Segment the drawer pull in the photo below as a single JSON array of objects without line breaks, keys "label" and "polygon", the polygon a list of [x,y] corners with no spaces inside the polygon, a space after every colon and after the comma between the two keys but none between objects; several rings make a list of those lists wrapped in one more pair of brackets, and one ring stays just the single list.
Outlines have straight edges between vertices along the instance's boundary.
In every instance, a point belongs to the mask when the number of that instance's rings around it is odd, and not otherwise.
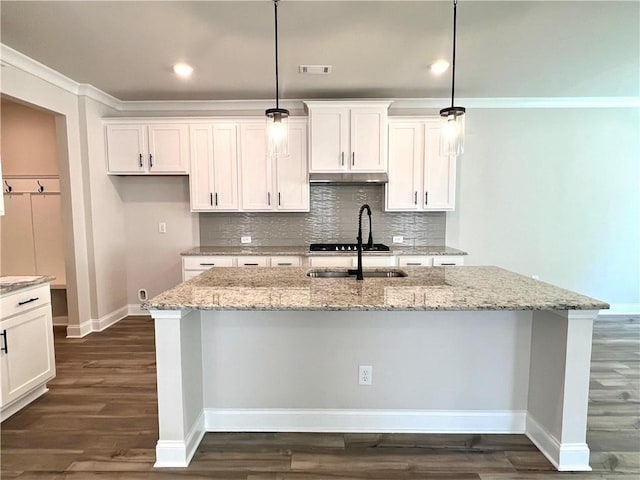
[{"label": "drawer pull", "polygon": [[1,336],[3,337],[3,345],[0,349],[0,351],[3,351],[8,354],[8,348],[7,333],[6,328],[0,335]]},{"label": "drawer pull", "polygon": [[215,263],[200,263],[201,266],[215,266]]},{"label": "drawer pull", "polygon": [[153,166],[153,155],[151,154],[149,154],[149,167],[152,168]]},{"label": "drawer pull", "polygon": [[456,266],[456,263],[441,263],[440,266]]},{"label": "drawer pull", "polygon": [[280,266],[292,266],[292,263],[290,262],[278,262],[277,265]]},{"label": "drawer pull", "polygon": [[39,297],[34,297],[36,298],[31,298],[31,299],[20,302],[18,302],[18,306],[21,306],[35,301],[39,300]]},{"label": "drawer pull", "polygon": [[257,266],[260,264],[256,263],[245,263],[242,265],[247,266]]},{"label": "drawer pull", "polygon": [[139,167],[142,168],[143,166],[143,157],[141,153],[139,155]]},{"label": "drawer pull", "polygon": [[407,262],[407,266],[420,266],[423,264],[420,262]]}]

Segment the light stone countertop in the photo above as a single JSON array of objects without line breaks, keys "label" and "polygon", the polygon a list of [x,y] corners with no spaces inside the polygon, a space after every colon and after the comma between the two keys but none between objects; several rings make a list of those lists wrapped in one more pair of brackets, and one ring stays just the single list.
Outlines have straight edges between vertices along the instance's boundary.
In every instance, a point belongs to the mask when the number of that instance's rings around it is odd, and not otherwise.
[{"label": "light stone countertop", "polygon": [[[181,252],[181,256],[210,255],[253,255],[276,256],[351,256],[356,255],[356,251],[348,251],[310,252],[308,246],[268,246],[263,247],[257,246],[252,247],[244,246],[207,246],[195,247],[186,251]],[[458,249],[446,246],[408,246],[390,245],[390,251],[362,252],[365,255],[378,256],[403,255],[467,255],[467,253]]]},{"label": "light stone countertop", "polygon": [[55,276],[50,276],[46,275],[44,276],[4,276],[0,277],[0,295],[2,295],[26,288],[45,283],[51,283],[55,278]]},{"label": "light stone countertop", "polygon": [[[183,309],[226,310],[376,310],[401,311],[440,310],[595,310],[609,308],[604,302],[493,266],[455,266],[451,267],[418,267],[402,268],[409,276],[402,278],[365,278],[362,282],[351,278],[311,278],[306,275],[310,268],[224,268],[212,269],[157,296],[142,305],[142,309],[177,310]],[[364,271],[382,270],[371,268]]]}]

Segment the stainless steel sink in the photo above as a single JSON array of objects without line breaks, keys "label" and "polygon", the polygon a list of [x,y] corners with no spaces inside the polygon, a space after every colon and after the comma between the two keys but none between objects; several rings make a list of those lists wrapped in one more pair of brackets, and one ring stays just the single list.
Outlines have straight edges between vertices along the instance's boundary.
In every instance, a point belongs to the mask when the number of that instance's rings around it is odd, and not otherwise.
[{"label": "stainless steel sink", "polygon": [[[356,270],[337,270],[315,269],[308,272],[307,276],[314,278],[341,278],[356,277]],[[364,270],[363,275],[366,278],[392,278],[407,277],[407,273],[402,270],[396,269],[386,269],[384,270],[380,269],[370,271]]]}]

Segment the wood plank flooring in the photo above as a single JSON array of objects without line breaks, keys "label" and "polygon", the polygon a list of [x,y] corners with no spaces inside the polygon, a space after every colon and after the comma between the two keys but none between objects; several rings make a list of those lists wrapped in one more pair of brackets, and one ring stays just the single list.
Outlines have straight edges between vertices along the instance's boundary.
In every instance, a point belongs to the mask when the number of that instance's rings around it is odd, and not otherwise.
[{"label": "wood plank flooring", "polygon": [[640,479],[640,318],[596,322],[593,345],[588,440],[591,447],[593,472],[572,474],[558,473],[524,435],[460,435],[249,433],[207,434],[188,469],[153,469],[157,435],[157,416],[153,324],[148,317],[129,317],[104,332],[92,334],[84,339],[66,339],[63,331],[56,331],[57,378],[49,384],[50,392],[1,424],[1,479],[105,479],[175,479],[308,480],[322,479],[341,480],[383,479],[424,480],[636,480]]}]

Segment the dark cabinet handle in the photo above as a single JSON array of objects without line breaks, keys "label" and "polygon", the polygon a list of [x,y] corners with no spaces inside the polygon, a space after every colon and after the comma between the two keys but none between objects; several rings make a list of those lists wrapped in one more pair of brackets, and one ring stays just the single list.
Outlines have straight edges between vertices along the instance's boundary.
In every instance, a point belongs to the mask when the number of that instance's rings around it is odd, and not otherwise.
[{"label": "dark cabinet handle", "polygon": [[277,265],[280,266],[292,266],[292,263],[290,262],[278,262]]},{"label": "dark cabinet handle", "polygon": [[149,157],[149,165],[151,169],[153,166],[153,156],[150,152]]},{"label": "dark cabinet handle", "polygon": [[418,192],[416,192],[418,191],[414,192],[414,204],[417,205],[417,196]]},{"label": "dark cabinet handle", "polygon": [[271,194],[272,193],[268,192],[268,204],[270,207],[271,203]]},{"label": "dark cabinet handle", "polygon": [[34,297],[36,298],[30,298],[29,300],[21,301],[23,302],[18,302],[18,306],[21,306],[35,301],[39,300],[39,297]]},{"label": "dark cabinet handle", "polygon": [[352,166],[356,165],[355,164],[355,152],[352,152]]},{"label": "dark cabinet handle", "polygon": [[200,263],[201,266],[215,266],[215,263]]},{"label": "dark cabinet handle", "polygon": [[139,167],[142,168],[143,166],[143,156],[140,152],[139,157]]},{"label": "dark cabinet handle", "polygon": [[454,263],[441,263],[440,266],[456,266],[456,264]]},{"label": "dark cabinet handle", "polygon": [[428,192],[425,192],[425,205],[428,205]]},{"label": "dark cabinet handle", "polygon": [[281,204],[281,192],[278,192],[278,206],[282,205]]},{"label": "dark cabinet handle", "polygon": [[420,266],[423,264],[420,262],[407,262],[407,266]]},{"label": "dark cabinet handle", "polygon": [[218,206],[218,194],[216,191],[215,196],[215,206]]},{"label": "dark cabinet handle", "polygon": [[344,158],[344,152],[341,152],[341,164],[343,167],[345,163]]},{"label": "dark cabinet handle", "polygon": [[8,354],[8,348],[7,333],[6,328],[0,335],[1,336],[3,337],[3,345],[0,349],[0,351],[3,351]]},{"label": "dark cabinet handle", "polygon": [[256,263],[245,263],[242,265],[247,266],[257,266],[260,264]]},{"label": "dark cabinet handle", "polygon": [[210,205],[213,206],[213,194],[214,193],[210,192]]}]

